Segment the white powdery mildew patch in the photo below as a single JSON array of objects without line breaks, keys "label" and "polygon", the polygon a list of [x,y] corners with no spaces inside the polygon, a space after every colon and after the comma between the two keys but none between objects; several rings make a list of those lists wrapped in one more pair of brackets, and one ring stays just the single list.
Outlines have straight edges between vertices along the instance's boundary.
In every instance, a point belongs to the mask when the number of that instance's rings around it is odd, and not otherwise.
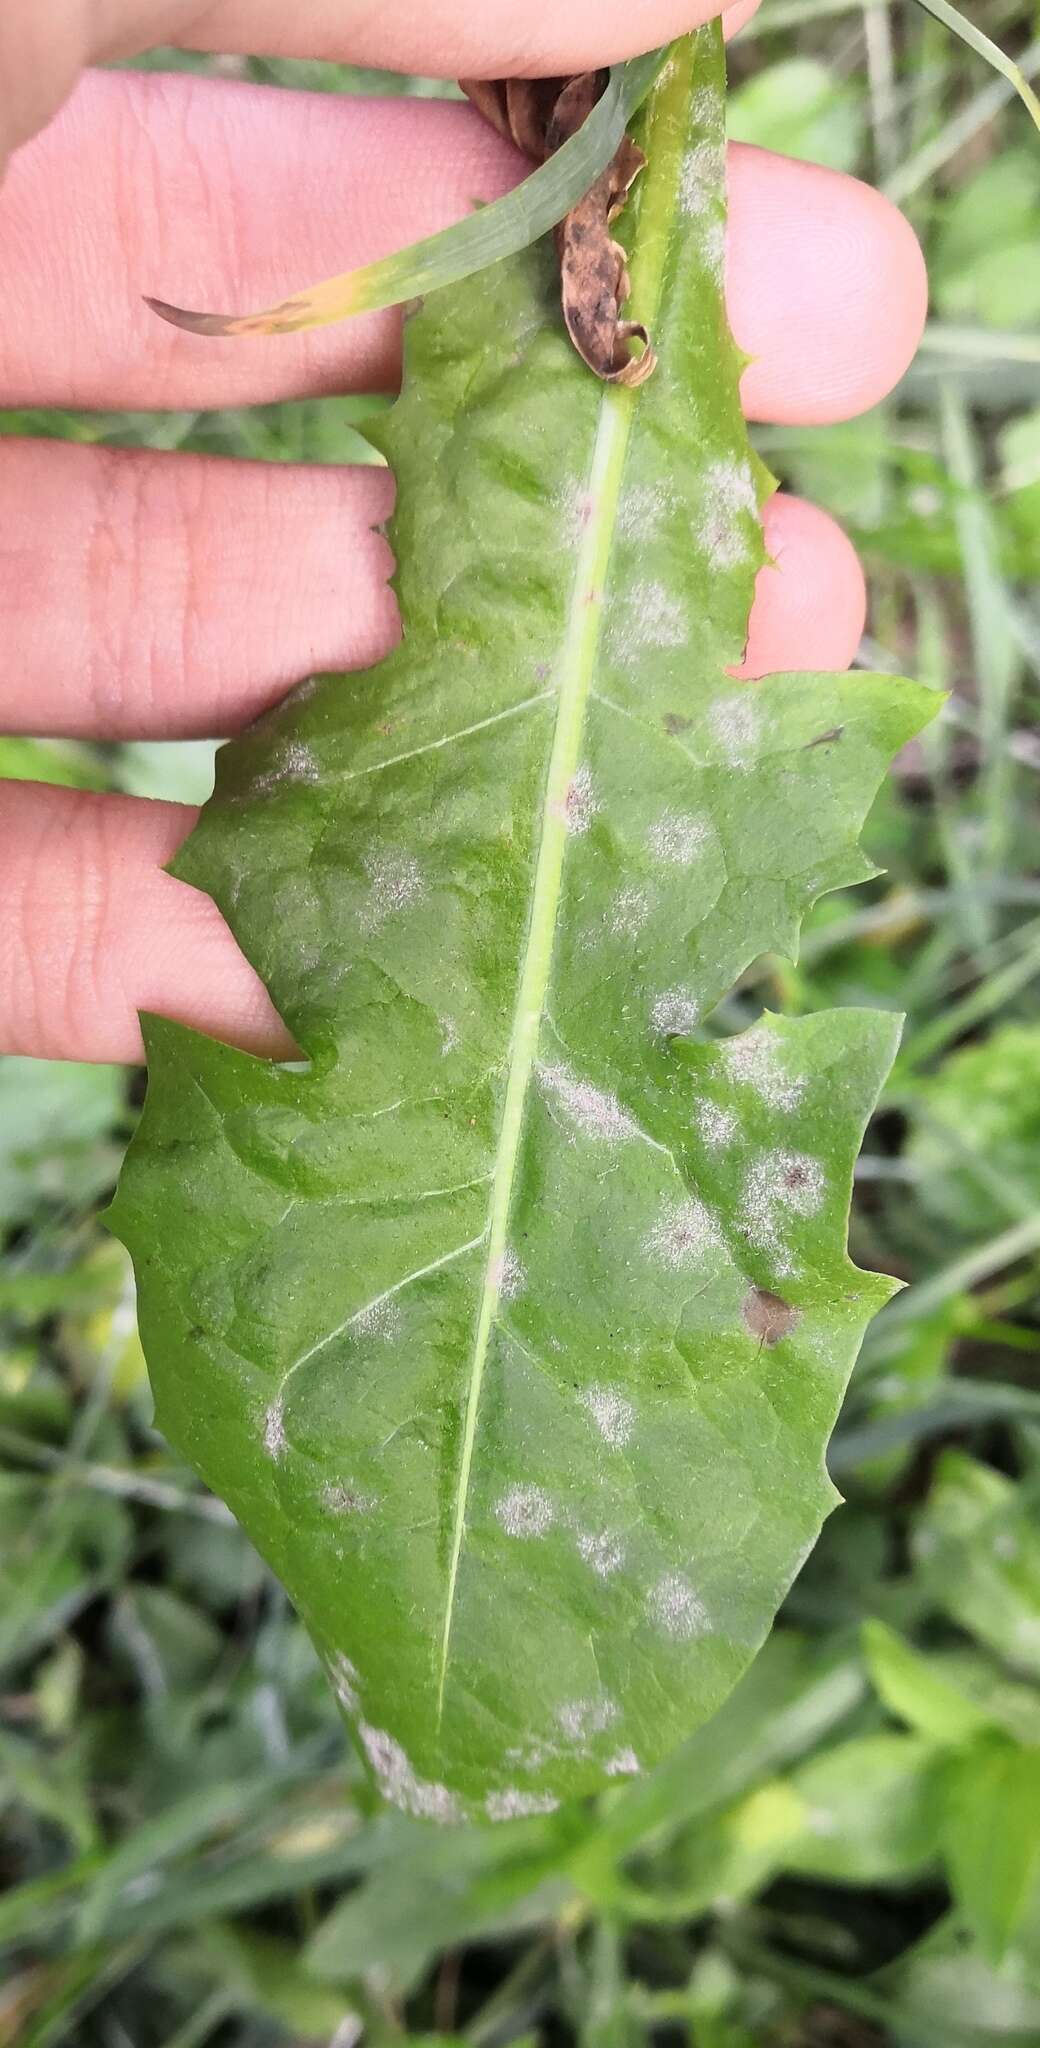
[{"label": "white powdery mildew patch", "polygon": [[610,637],[617,653],[626,658],[644,648],[677,648],[687,645],[688,629],[682,605],[659,581],[638,583],[626,594],[620,618],[611,622]]},{"label": "white powdery mildew patch", "polygon": [[690,865],[702,849],[709,835],[709,829],[704,821],[689,814],[668,811],[649,829],[648,844],[653,856],[659,861],[680,866]]},{"label": "white powdery mildew patch", "polygon": [[424,890],[422,871],[413,855],[397,852],[381,851],[366,857],[364,864],[370,887],[368,899],[362,908],[359,921],[363,931],[374,932],[391,916],[409,907],[421,898]]},{"label": "white powdery mildew patch", "polygon": [[513,1819],[548,1814],[558,1809],[559,1801],[553,1795],[528,1793],[515,1788],[506,1789],[489,1794],[485,1802],[485,1813],[492,1822],[501,1822]]},{"label": "white powdery mildew patch", "polygon": [[568,787],[563,803],[563,819],[568,833],[574,836],[582,836],[588,831],[593,818],[599,811],[601,807],[594,793],[591,772],[586,764],[577,770]]},{"label": "white powdery mildew patch", "polygon": [[807,1086],[807,1078],[789,1075],[783,1067],[775,1039],[764,1029],[756,1028],[723,1043],[721,1056],[731,1080],[751,1087],[770,1108],[791,1112],[800,1102]]},{"label": "white powdery mildew patch", "polygon": [[719,200],[721,193],[722,155],[720,146],[716,141],[702,140],[691,148],[684,157],[680,173],[679,195],[682,211],[689,217],[698,217]]},{"label": "white powdery mildew patch", "polygon": [[718,135],[720,142],[722,134],[722,121],[721,104],[713,88],[704,86],[694,93],[691,104],[691,121],[694,126],[705,129],[712,135]]},{"label": "white powdery mildew patch", "polygon": [[635,1417],[634,1405],[615,1388],[596,1385],[587,1390],[582,1396],[583,1403],[591,1415],[603,1439],[613,1448],[621,1448],[628,1443],[632,1434]]},{"label": "white powdery mildew patch", "polygon": [[392,1300],[382,1299],[373,1303],[358,1313],[353,1319],[350,1325],[351,1330],[361,1335],[376,1337],[388,1343],[398,1335],[401,1324],[401,1311]]},{"label": "white powdery mildew patch", "polygon": [[500,1298],[507,1301],[516,1298],[522,1293],[526,1280],[526,1269],[517,1254],[511,1248],[507,1248],[496,1262],[491,1278]]},{"label": "white powdery mildew patch", "polygon": [[710,711],[710,722],[713,734],[728,765],[739,770],[749,769],[755,759],[759,729],[758,707],[748,687],[743,694],[731,696],[716,703]]},{"label": "white powdery mildew patch", "polygon": [[654,1032],[661,1036],[679,1036],[693,1033],[699,1021],[701,1011],[696,1001],[683,989],[675,989],[663,993],[654,1000],[651,1010],[651,1024]]},{"label": "white powdery mildew patch", "polygon": [[644,1248],[656,1260],[674,1270],[680,1270],[697,1263],[708,1251],[721,1249],[723,1241],[715,1218],[706,1205],[693,1195],[666,1208],[645,1239]]},{"label": "white powdery mildew patch", "polygon": [[708,1632],[710,1625],[705,1607],[685,1576],[678,1572],[668,1572],[653,1586],[648,1597],[648,1608],[651,1618],[664,1633],[677,1640],[691,1640]]},{"label": "white powdery mildew patch", "polygon": [[592,1737],[604,1733],[619,1717],[619,1707],[605,1694],[594,1698],[580,1699],[562,1703],[556,1711],[556,1719],[565,1737],[571,1742],[584,1747]]},{"label": "white powdery mildew patch", "polygon": [[731,1143],[736,1133],[737,1121],[735,1113],[709,1101],[698,1105],[695,1115],[698,1132],[703,1142],[714,1149],[723,1149]]},{"label": "white powdery mildew patch", "polygon": [[441,1035],[441,1055],[445,1056],[458,1049],[461,1041],[458,1027],[454,1019],[450,1018],[438,1019]]},{"label": "white powdery mildew patch", "polygon": [[461,1821],[462,1815],[457,1798],[442,1784],[422,1779],[417,1774],[402,1746],[385,1731],[362,1723],[359,1733],[381,1792],[390,1803],[415,1816],[444,1824]]},{"label": "white powdery mildew patch", "polygon": [[539,1066],[538,1077],[543,1087],[583,1135],[611,1144],[639,1135],[638,1126],[624,1109],[616,1096],[576,1077],[563,1065]]},{"label": "white powdery mildew patch", "polygon": [[354,1714],[359,1710],[359,1674],[351,1659],[341,1652],[333,1652],[329,1659],[327,1667],[332,1684],[340,1702],[347,1712]]},{"label": "white powdery mildew patch", "polygon": [[624,1564],[625,1550],[622,1541],[606,1531],[598,1532],[581,1532],[577,1538],[577,1548],[584,1562],[601,1577],[607,1578]]},{"label": "white powdery mildew patch", "polygon": [[630,1748],[622,1748],[604,1764],[604,1772],[609,1777],[620,1777],[641,1775],[642,1765],[634,1750]]},{"label": "white powdery mildew patch", "polygon": [[618,511],[618,527],[625,539],[648,540],[656,535],[662,521],[675,506],[675,497],[664,483],[633,485],[622,496]]},{"label": "white powdery mildew patch", "polygon": [[554,1523],[555,1510],[549,1495],[541,1488],[528,1484],[518,1484],[509,1488],[496,1503],[494,1511],[497,1519],[508,1535],[523,1539],[537,1538],[545,1534]]},{"label": "white powdery mildew patch", "polygon": [[311,749],[303,742],[294,741],[286,744],[272,767],[262,772],[252,780],[251,789],[252,796],[262,795],[289,782],[315,784],[320,778],[320,766]]},{"label": "white powdery mildew patch", "polygon": [[284,1421],[284,1406],[280,1395],[267,1408],[264,1419],[263,1440],[264,1449],[269,1457],[278,1460],[284,1456],[288,1447]]},{"label": "white powdery mildew patch", "polygon": [[743,1194],[743,1227],[751,1242],[774,1257],[777,1273],[790,1274],[794,1269],[782,1235],[782,1223],[785,1210],[804,1217],[817,1212],[823,1197],[826,1180],[820,1163],[808,1155],[783,1149],[763,1155],[751,1163],[745,1178]]},{"label": "white powdery mildew patch", "polygon": [[724,276],[726,252],[726,232],[722,220],[715,220],[706,225],[702,239],[702,250],[706,268],[711,279],[716,282],[721,282]]},{"label": "white powdery mildew patch", "polygon": [[617,937],[635,938],[645,924],[650,911],[650,900],[646,892],[634,887],[626,887],[619,892],[607,916],[608,929]]},{"label": "white powdery mildew patch", "polygon": [[323,1506],[332,1514],[339,1515],[368,1514],[379,1505],[379,1496],[367,1493],[350,1483],[330,1482],[323,1487],[321,1497]]},{"label": "white powdery mildew patch", "polygon": [[555,501],[562,515],[562,521],[568,542],[574,546],[578,545],[591,519],[594,508],[594,500],[583,484],[572,478],[560,489]]},{"label": "white powdery mildew patch", "polygon": [[748,557],[750,539],[746,524],[747,515],[757,518],[757,499],[753,475],[747,462],[730,461],[713,464],[707,475],[705,508],[699,535],[714,569],[721,572],[734,568]]}]

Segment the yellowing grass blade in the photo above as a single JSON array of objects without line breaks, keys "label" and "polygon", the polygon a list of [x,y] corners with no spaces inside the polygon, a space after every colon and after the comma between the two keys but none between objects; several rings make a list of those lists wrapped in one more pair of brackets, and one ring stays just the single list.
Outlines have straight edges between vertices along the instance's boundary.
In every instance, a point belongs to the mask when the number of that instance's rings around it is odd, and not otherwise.
[{"label": "yellowing grass blade", "polygon": [[149,296],[146,302],[166,321],[193,333],[221,337],[295,332],[330,324],[349,316],[398,304],[459,280],[530,245],[560,221],[588,189],[617,150],[631,118],[655,79],[666,52],[659,50],[612,68],[606,89],[579,131],[511,192],[442,231],[392,255],[302,290],[263,310],[238,316],[185,310]]}]

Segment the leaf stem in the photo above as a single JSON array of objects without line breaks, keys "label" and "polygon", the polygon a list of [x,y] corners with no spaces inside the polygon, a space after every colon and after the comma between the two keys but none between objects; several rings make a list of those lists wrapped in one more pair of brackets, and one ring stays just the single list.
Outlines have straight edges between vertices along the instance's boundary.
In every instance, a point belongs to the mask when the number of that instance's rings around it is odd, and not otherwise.
[{"label": "leaf stem", "polygon": [[[442,1721],[480,1401],[492,1333],[500,1301],[504,1257],[527,1102],[549,986],[566,854],[568,794],[580,765],[585,721],[602,629],[605,586],[615,531],[619,498],[638,390],[605,386],[586,488],[590,514],[580,542],[558,672],[558,711],[543,801],[527,935],[513,1016],[502,1117],[489,1212],[487,1258],[475,1330],[459,1464],[438,1677],[437,1725]],[[676,151],[683,144],[694,54],[692,37],[677,43],[651,97],[647,141],[648,169],[638,217],[639,246],[632,262],[633,288],[651,331],[660,300],[678,179]]]}]

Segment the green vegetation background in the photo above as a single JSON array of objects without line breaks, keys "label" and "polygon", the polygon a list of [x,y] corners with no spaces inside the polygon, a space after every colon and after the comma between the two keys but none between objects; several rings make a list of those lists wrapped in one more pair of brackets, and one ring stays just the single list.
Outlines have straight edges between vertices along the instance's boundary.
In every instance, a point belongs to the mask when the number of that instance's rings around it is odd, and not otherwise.
[{"label": "green vegetation background", "polygon": [[[764,429],[757,441],[775,473],[837,514],[863,551],[873,587],[867,664],[916,674],[952,692],[946,716],[904,756],[872,819],[868,843],[885,879],[819,907],[797,968],[762,961],[726,1006],[735,1028],[758,1011],[868,1002],[909,1012],[903,1050],[860,1168],[852,1250],[911,1283],[870,1334],[831,1454],[846,1501],[801,1575],[771,1644],[728,1708],[660,1773],[587,1809],[480,1832],[437,1831],[381,1810],[351,1756],[326,1685],[291,1610],[219,1503],[204,1495],[153,1432],[125,1255],[97,1223],[140,1097],[140,1077],[117,1070],[0,1062],[0,2048],[198,2048],[427,2039],[623,2048],[653,2039],[705,2048],[1024,2048],[1040,2039],[1040,1099],[1040,739],[1040,145],[1010,91],[909,0],[771,0],[733,53],[733,134],[874,178],[910,213],[930,257],[934,310],[920,359],[893,400],[863,420],[822,432]],[[238,414],[0,416],[0,431],[318,461],[342,454],[343,402],[321,401]],[[204,743],[106,746],[0,740],[0,773],[194,799],[208,790],[213,749]],[[1038,74],[1040,55],[1032,6],[984,0],[972,18]],[[242,75],[322,89],[395,90],[401,82],[321,66],[246,61]]]}]

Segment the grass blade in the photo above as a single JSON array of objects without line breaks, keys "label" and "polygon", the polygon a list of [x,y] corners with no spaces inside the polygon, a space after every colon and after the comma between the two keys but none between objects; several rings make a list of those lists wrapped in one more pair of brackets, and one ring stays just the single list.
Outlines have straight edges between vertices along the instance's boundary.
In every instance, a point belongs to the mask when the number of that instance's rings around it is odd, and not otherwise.
[{"label": "grass blade", "polygon": [[663,61],[663,49],[612,68],[606,90],[579,131],[511,192],[438,233],[393,254],[303,290],[260,312],[238,316],[189,311],[148,296],[146,303],[167,322],[193,333],[222,337],[297,332],[337,322],[348,316],[390,307],[465,278],[507,256],[522,251],[558,223],[587,190],[617,150],[631,118],[648,91]]},{"label": "grass blade", "polygon": [[1022,100],[1035,124],[1040,130],[1040,102],[1022,68],[1004,53],[997,44],[946,0],[917,0],[931,15],[955,34],[1005,78]]}]

